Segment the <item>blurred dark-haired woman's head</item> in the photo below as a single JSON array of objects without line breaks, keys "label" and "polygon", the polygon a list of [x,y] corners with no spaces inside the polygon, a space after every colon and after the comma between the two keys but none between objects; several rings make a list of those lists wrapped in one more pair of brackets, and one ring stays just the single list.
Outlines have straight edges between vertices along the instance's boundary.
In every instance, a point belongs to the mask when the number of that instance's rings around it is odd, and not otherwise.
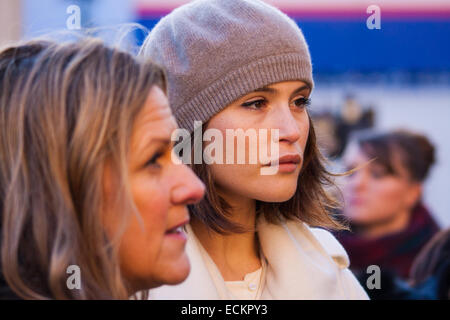
[{"label": "blurred dark-haired woman's head", "polygon": [[354,269],[365,272],[367,266],[374,264],[379,266],[385,271],[389,271],[404,278],[408,276],[412,261],[423,246],[440,229],[422,201],[423,185],[435,161],[435,148],[428,138],[412,131],[400,130],[381,132],[371,130],[357,132],[352,138],[344,153],[343,162],[347,170],[353,170],[344,179],[343,189],[344,203],[344,215],[350,222],[352,233],[345,232],[337,236],[348,252]]},{"label": "blurred dark-haired woman's head", "polygon": [[345,212],[350,221],[365,231],[366,235],[376,236],[400,230],[408,224],[410,213],[421,201],[423,183],[427,177],[431,168],[435,161],[435,149],[431,142],[423,135],[404,130],[396,130],[396,131],[381,133],[373,131],[363,131],[353,137],[344,154],[343,161],[347,170],[357,169],[347,177],[343,190],[345,201]]}]

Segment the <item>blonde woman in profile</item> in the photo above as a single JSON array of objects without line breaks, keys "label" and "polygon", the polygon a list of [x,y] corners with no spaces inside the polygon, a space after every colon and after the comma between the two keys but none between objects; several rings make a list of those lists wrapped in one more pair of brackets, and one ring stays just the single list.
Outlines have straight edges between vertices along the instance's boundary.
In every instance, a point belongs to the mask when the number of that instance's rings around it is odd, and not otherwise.
[{"label": "blonde woman in profile", "polygon": [[[189,272],[189,262],[184,250],[186,239],[180,228],[190,221],[186,205],[196,203],[203,196],[204,186],[186,166],[174,164],[171,160],[171,133],[176,127],[165,94],[165,73],[153,63],[140,61],[125,52],[106,47],[101,41],[89,38],[76,43],[57,44],[52,42],[37,40],[0,50],[0,203],[1,247],[0,298],[49,299],[126,299],[138,292],[167,283],[175,284],[184,280]],[[70,290],[66,284],[68,267],[74,265],[80,267],[81,287],[77,290]]]},{"label": "blonde woman in profile", "polygon": [[[225,138],[227,130],[279,130],[279,157],[271,162],[236,164],[227,163],[195,164],[193,169],[207,186],[206,198],[197,205],[191,206],[192,222],[187,226],[188,240],[187,250],[192,264],[192,271],[186,281],[177,286],[165,286],[150,291],[150,297],[164,299],[366,299],[367,295],[348,268],[349,262],[346,252],[331,234],[322,228],[336,229],[343,228],[328,211],[338,204],[326,191],[326,185],[333,185],[333,176],[326,171],[323,159],[317,147],[314,130],[307,109],[313,85],[311,59],[306,41],[296,23],[276,8],[257,0],[197,0],[176,9],[156,25],[142,47],[141,54],[165,67],[168,76],[170,105],[181,127],[194,133],[194,121],[202,121],[204,131],[213,129]],[[224,157],[228,152],[238,154],[237,144],[235,139],[229,148],[224,144]],[[277,166],[277,174],[261,176],[261,169]],[[256,146],[259,151],[263,144],[249,146],[246,142],[245,155]],[[202,147],[207,147],[209,142],[205,142]]]}]

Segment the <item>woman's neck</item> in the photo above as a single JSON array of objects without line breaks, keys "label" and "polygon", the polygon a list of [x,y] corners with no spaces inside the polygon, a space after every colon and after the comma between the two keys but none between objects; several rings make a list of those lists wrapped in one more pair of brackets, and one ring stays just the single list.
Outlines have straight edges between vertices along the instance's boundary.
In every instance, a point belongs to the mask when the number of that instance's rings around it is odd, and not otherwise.
[{"label": "woman's neck", "polygon": [[[214,232],[201,222],[194,219],[191,222],[191,226],[196,236],[218,268],[222,275],[225,281],[236,281],[243,280],[245,275],[256,270],[261,267],[259,255],[259,247],[257,235],[254,231],[224,235]],[[224,197],[227,202],[231,206],[230,213],[230,220],[244,227],[249,230],[254,230],[256,222],[255,200],[249,199],[237,199],[237,197]]]},{"label": "woman's neck", "polygon": [[396,233],[406,229],[410,221],[410,211],[404,211],[387,220],[367,226],[360,226],[359,231],[367,238],[376,238],[384,236],[390,234]]}]

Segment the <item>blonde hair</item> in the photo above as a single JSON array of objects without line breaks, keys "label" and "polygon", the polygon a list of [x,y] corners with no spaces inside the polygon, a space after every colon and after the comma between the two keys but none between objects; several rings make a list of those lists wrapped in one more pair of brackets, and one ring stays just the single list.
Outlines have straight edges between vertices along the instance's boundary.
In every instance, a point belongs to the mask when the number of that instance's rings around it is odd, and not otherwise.
[{"label": "blonde hair", "polygon": [[[126,281],[121,274],[118,259],[118,239],[108,239],[102,226],[101,215],[103,208],[103,169],[106,161],[110,162],[121,184],[117,194],[118,203],[125,203],[133,208],[131,199],[127,183],[127,160],[128,144],[134,119],[143,106],[151,88],[156,85],[166,90],[164,71],[150,61],[140,61],[129,54],[106,46],[99,39],[87,38],[75,43],[59,44],[51,41],[37,40],[0,50],[0,176],[1,270],[10,288],[21,297],[29,299],[127,299],[130,293]],[[81,272],[81,289],[68,290],[66,283],[68,276],[66,270],[69,265],[79,265]],[[119,210],[125,222],[131,210]]]}]

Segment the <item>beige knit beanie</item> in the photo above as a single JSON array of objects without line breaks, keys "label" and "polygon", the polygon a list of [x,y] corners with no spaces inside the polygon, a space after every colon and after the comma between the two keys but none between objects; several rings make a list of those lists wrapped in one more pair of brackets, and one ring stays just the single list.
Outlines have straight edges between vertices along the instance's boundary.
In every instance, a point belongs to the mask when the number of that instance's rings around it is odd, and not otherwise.
[{"label": "beige knit beanie", "polygon": [[180,127],[193,131],[194,121],[205,122],[228,105],[240,97],[266,85],[278,82],[292,80],[302,80],[313,89],[312,67],[308,46],[300,29],[294,21],[274,7],[259,0],[196,0],[177,8],[159,21],[143,44],[140,54],[151,59],[166,69],[168,80],[168,96],[171,107]]}]

